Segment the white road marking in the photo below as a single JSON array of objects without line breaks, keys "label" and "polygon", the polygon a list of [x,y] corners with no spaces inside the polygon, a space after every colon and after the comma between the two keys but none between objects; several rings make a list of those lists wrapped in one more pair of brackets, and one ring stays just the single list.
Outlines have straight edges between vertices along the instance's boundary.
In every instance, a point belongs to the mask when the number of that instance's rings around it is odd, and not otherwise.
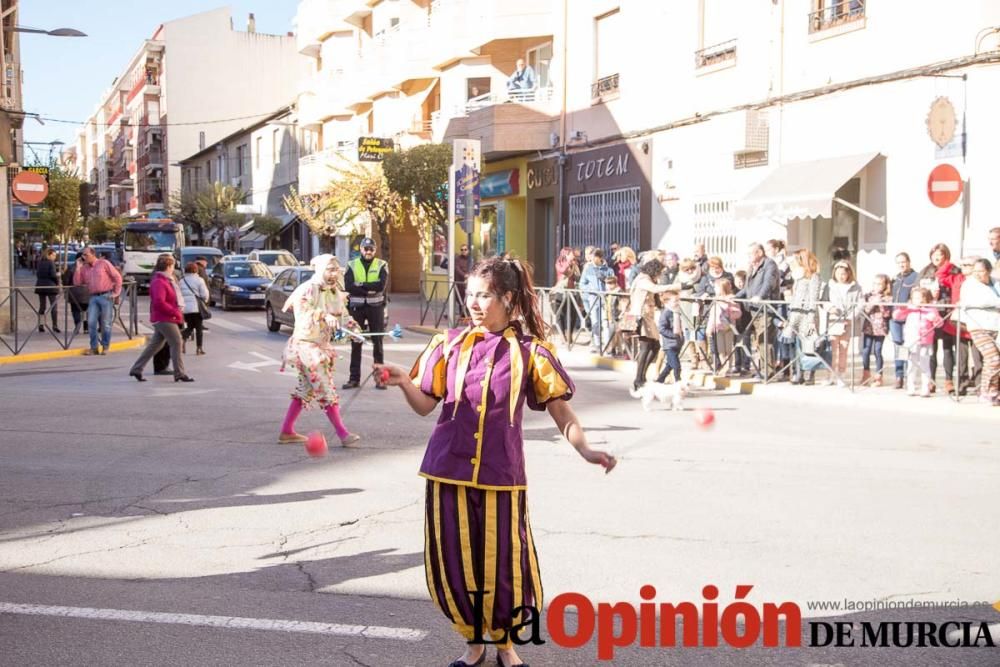
[{"label": "white road marking", "polygon": [[270,366],[280,366],[281,361],[259,352],[252,351],[249,353],[263,360],[256,362],[244,362],[240,361],[229,364],[228,367],[240,370],[244,370],[253,372],[260,373],[260,368]]},{"label": "white road marking", "polygon": [[0,602],[0,613],[133,622],[172,624],[220,628],[303,633],[415,642],[423,640],[429,634],[425,631],[407,628],[337,624],[290,620],[169,613],[128,610],[41,605]]},{"label": "white road marking", "polygon": [[191,389],[178,387],[176,388],[171,387],[169,388],[165,387],[153,390],[152,395],[155,397],[164,397],[181,396],[188,397],[194,395],[205,394],[220,391],[219,389]]},{"label": "white road marking", "polygon": [[257,330],[252,328],[226,320],[213,314],[213,317],[207,322],[210,322],[210,326],[217,326],[225,330],[233,332],[242,333],[254,331]]}]

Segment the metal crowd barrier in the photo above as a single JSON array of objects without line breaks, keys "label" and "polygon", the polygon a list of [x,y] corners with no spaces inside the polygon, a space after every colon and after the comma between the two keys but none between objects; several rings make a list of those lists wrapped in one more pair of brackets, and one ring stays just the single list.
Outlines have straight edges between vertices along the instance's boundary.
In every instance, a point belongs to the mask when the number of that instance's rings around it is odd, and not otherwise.
[{"label": "metal crowd barrier", "polygon": [[[0,344],[12,355],[18,355],[24,352],[30,341],[48,337],[55,341],[61,350],[69,349],[78,335],[85,336],[82,324],[87,321],[87,305],[78,306],[74,300],[69,286],[57,286],[45,288],[51,297],[41,313],[38,308],[39,300],[35,286],[0,286],[0,309],[6,309],[10,319],[10,331],[0,331]],[[135,281],[128,281],[123,284],[121,296],[112,314],[112,329],[120,329],[130,340],[138,334],[138,290]],[[79,310],[80,322],[79,332],[75,325],[73,316],[74,306]],[[57,327],[62,330],[58,333],[52,330],[52,312],[56,313]],[[39,326],[44,326],[44,331],[39,331]]]},{"label": "metal crowd barrier", "polygon": [[[802,368],[806,361],[814,372],[823,370],[829,373],[829,380],[854,392],[861,385],[858,372],[864,321],[874,319],[866,303],[860,300],[841,313],[830,301],[815,301],[809,309],[797,309],[797,314],[816,318],[815,335],[805,338],[798,336],[780,338],[790,319],[791,302],[783,300],[726,299],[740,305],[751,317],[743,331],[733,324],[729,326],[734,338],[733,350],[723,358],[716,353],[715,333],[706,331],[709,309],[719,298],[680,297],[684,306],[680,314],[686,337],[679,353],[682,358],[693,349],[695,355],[700,355],[696,332],[705,331],[708,368],[716,373],[730,366],[741,355],[746,358],[752,375],[765,384],[779,381],[797,365],[803,374],[811,372]],[[621,318],[628,309],[629,292],[605,292],[545,287],[537,289],[543,319],[550,329],[550,338],[572,349],[573,345],[588,344],[601,354],[629,359],[635,357],[636,336],[620,331]],[[954,400],[961,400],[963,393],[975,396],[982,363],[974,344],[961,338],[961,324],[967,307],[956,304],[931,303],[944,319],[956,322],[953,346],[955,351]],[[452,291],[461,296],[463,284],[452,284],[444,278],[422,281],[421,325],[429,317],[438,328],[448,315],[448,297]],[[890,315],[883,351],[883,375],[895,381],[895,361],[903,360],[892,337]],[[847,340],[847,358],[843,374],[833,367],[832,348],[838,338]],[[463,299],[456,298],[456,316],[467,322],[468,312]],[[886,302],[879,305],[890,309],[913,304]],[[843,324],[843,334],[830,334],[831,325]],[[599,341],[595,341],[594,322],[601,322]],[[779,345],[786,345],[788,349],[779,355]],[[659,340],[659,331],[647,337]],[[935,339],[935,357],[938,353],[938,335]]]}]

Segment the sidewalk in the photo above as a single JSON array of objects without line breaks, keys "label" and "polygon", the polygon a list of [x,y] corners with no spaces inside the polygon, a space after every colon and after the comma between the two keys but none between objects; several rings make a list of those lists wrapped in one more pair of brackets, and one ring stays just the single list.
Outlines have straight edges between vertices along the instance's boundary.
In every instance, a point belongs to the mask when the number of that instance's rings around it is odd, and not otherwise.
[{"label": "sidewalk", "polygon": [[[1,333],[0,337],[6,344],[0,342],[0,365],[42,361],[82,355],[89,347],[89,336],[81,331],[77,336],[72,334],[74,326],[67,307],[60,301],[56,306],[58,324],[62,331],[59,335],[48,331],[52,320],[47,315],[45,320],[46,331],[38,332],[37,297],[34,293],[35,275],[31,270],[18,269],[15,276],[15,286],[23,289],[18,298],[18,340],[19,354],[13,355],[11,348],[15,347],[14,333]],[[115,326],[109,353],[140,348],[145,344],[145,336],[128,339],[120,327]],[[5,291],[0,294],[0,300],[7,299],[9,293]],[[6,309],[10,307],[9,301],[5,301],[2,307]]]}]

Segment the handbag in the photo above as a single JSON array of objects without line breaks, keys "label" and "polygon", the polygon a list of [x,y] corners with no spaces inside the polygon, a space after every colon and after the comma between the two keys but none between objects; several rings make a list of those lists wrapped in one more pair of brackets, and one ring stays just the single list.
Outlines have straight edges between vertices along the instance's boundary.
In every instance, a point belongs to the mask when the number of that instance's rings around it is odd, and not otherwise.
[{"label": "handbag", "polygon": [[633,313],[629,312],[625,312],[622,317],[620,326],[620,330],[625,333],[638,333],[641,320]]},{"label": "handbag", "polygon": [[205,301],[191,288],[186,278],[182,278],[184,282],[192,292],[196,299],[199,312],[203,321],[211,319],[212,313]]}]

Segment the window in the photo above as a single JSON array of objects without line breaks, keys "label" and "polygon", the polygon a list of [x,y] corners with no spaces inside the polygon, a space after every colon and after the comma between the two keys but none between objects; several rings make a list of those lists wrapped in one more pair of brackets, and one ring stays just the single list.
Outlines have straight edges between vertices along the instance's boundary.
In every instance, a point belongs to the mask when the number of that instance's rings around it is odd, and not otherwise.
[{"label": "window", "polygon": [[262,149],[262,137],[258,136],[255,140],[255,147],[254,158],[255,168],[260,169],[260,157]]},{"label": "window", "polygon": [[595,74],[591,92],[592,103],[598,103],[617,98],[619,91],[619,83],[620,65],[619,56],[622,46],[621,23],[620,10],[616,9],[595,19]]},{"label": "window", "polygon": [[536,75],[537,85],[538,89],[544,90],[552,86],[550,75],[550,68],[553,55],[552,43],[550,42],[541,46],[527,50],[527,65],[532,68]]},{"label": "window", "polygon": [[467,100],[472,101],[485,95],[489,95],[491,91],[491,79],[488,77],[467,78]]},{"label": "window", "polygon": [[243,176],[244,146],[241,145],[236,147],[236,163],[235,168],[237,177]]},{"label": "window", "polygon": [[159,102],[154,100],[147,103],[147,123],[151,125],[158,125],[160,122],[160,115]]},{"label": "window", "polygon": [[206,160],[205,167],[206,182],[211,184],[212,180],[212,161],[210,160]]},{"label": "window", "polygon": [[281,129],[274,129],[272,133],[272,164],[276,165],[280,163]]},{"label": "window", "polygon": [[717,256],[722,258],[725,266],[731,269],[743,262],[742,249],[737,247],[736,228],[732,211],[734,202],[730,200],[697,202],[694,206],[694,243],[704,243],[707,256]]},{"label": "window", "polygon": [[734,64],[736,57],[737,37],[740,21],[740,17],[735,4],[721,0],[700,0],[700,19],[699,48],[695,53],[695,68],[714,66],[723,63]]}]

